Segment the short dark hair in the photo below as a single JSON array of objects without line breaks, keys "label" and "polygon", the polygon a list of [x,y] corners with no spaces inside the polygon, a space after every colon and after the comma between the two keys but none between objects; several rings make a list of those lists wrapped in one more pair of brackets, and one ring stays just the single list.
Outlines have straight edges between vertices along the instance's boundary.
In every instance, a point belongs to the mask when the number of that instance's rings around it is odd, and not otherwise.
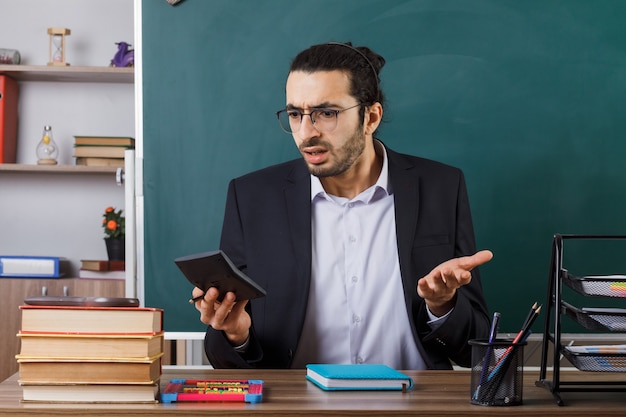
[{"label": "short dark hair", "polygon": [[[379,101],[384,106],[384,97],[380,85],[379,73],[385,64],[385,59],[365,46],[354,47],[351,42],[341,43],[332,42],[312,46],[298,54],[291,63],[290,72],[299,71],[309,72],[341,70],[347,72],[350,80],[350,94],[355,97],[360,104],[367,106]],[[365,109],[361,108],[362,115]]]}]

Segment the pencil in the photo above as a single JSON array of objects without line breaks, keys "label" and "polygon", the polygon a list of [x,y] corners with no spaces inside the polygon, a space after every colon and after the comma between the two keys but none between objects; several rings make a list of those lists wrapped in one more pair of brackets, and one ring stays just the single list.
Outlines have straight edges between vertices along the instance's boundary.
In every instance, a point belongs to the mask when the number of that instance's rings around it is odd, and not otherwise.
[{"label": "pencil", "polygon": [[527,338],[530,333],[530,328],[539,314],[541,310],[541,306],[537,306],[536,302],[532,307],[530,312],[524,323],[523,327],[514,339],[512,343],[506,350],[500,358],[496,364],[493,370],[489,375],[488,380],[491,380],[497,373],[502,366],[502,364],[506,359],[514,348],[516,343],[523,343]]},{"label": "pencil", "polygon": [[205,293],[202,293],[204,294],[195,297],[191,299],[189,299],[189,304],[194,304],[198,301],[202,300],[204,297]]},{"label": "pencil", "polygon": [[525,342],[531,332],[530,327],[531,329],[532,325],[540,313],[542,306],[540,306],[536,308],[534,313],[531,318],[527,324],[525,332],[522,336],[521,342]]}]

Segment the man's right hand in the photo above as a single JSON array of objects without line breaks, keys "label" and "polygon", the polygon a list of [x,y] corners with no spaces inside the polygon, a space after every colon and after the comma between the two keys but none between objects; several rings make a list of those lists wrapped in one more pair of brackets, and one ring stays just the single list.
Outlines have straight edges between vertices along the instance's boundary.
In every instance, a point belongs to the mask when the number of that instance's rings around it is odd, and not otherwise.
[{"label": "man's right hand", "polygon": [[[216,288],[212,287],[206,292],[201,300],[195,302],[195,306],[201,315],[200,320],[205,324],[210,325],[213,329],[223,331],[230,343],[234,346],[239,346],[245,343],[249,336],[249,330],[251,326],[251,319],[245,308],[248,300],[243,300],[235,301],[236,297],[233,292],[227,292],[222,302],[218,302],[219,292]],[[204,291],[197,287],[192,290],[192,298],[202,295]]]}]

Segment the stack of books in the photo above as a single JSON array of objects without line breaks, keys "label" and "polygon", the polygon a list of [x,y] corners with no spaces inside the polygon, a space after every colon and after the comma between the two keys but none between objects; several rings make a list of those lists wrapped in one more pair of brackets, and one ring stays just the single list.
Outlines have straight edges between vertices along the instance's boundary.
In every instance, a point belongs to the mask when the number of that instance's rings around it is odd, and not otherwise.
[{"label": "stack of books", "polygon": [[97,402],[156,402],[161,374],[161,358],[163,354],[163,313],[162,309],[134,307],[91,307],[22,305],[21,310],[21,329],[18,335],[21,342],[20,353],[16,356],[19,367],[19,382],[23,390],[23,401],[92,403]]},{"label": "stack of books", "polygon": [[125,261],[121,260],[81,260],[81,267],[79,271],[79,278],[90,279],[125,279]]},{"label": "stack of books", "polygon": [[126,137],[90,136],[74,136],[75,140],[74,145],[74,156],[76,159],[76,165],[99,166],[124,167],[124,155],[126,149],[133,149],[135,144],[134,138]]}]

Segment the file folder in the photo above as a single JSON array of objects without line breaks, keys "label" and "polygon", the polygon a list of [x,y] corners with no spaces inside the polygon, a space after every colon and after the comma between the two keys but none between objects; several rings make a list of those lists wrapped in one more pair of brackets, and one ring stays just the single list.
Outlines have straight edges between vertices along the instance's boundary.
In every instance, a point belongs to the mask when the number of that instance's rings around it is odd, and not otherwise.
[{"label": "file folder", "polygon": [[5,75],[0,75],[0,163],[16,163],[17,139],[18,84],[17,81]]}]

